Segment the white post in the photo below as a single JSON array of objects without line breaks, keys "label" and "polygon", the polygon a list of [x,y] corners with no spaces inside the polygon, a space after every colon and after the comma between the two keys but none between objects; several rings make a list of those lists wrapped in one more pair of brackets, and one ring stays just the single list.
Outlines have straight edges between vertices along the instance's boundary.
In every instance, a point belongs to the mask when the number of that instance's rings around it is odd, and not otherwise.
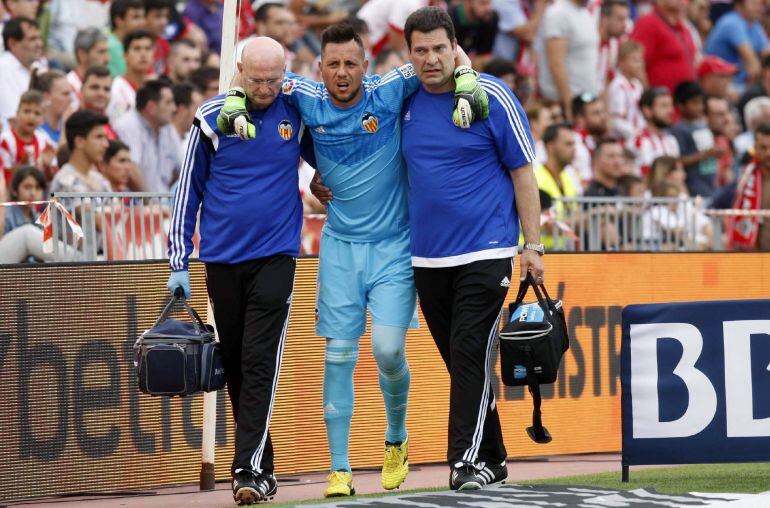
[{"label": "white post", "polygon": [[[213,490],[215,486],[215,445],[216,423],[216,412],[217,392],[204,393],[203,423],[202,430],[202,461],[200,475],[200,490]],[[228,89],[233,73],[232,62],[236,44],[239,14],[238,7],[238,0],[224,0],[222,43],[220,54],[220,80],[219,84],[220,94]],[[215,326],[213,311],[209,302],[207,312],[207,322]]]}]

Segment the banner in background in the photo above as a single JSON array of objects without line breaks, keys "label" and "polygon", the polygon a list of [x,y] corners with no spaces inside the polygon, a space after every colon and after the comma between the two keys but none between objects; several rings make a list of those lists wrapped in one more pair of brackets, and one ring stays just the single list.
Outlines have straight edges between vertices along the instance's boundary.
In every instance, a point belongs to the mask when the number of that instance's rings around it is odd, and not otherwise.
[{"label": "banner in background", "polygon": [[[0,377],[5,388],[0,399],[0,499],[13,499],[45,494],[120,490],[197,482],[200,465],[202,396],[170,399],[141,395],[136,388],[131,347],[138,334],[150,327],[165,302],[168,268],[162,263],[50,265],[0,268]],[[524,432],[531,419],[532,403],[522,388],[503,387],[496,373],[492,379],[510,457],[610,451],[621,449],[620,400],[621,307],[633,303],[763,297],[770,294],[770,256],[759,254],[584,254],[546,256],[547,282],[550,294],[563,300],[572,342],[556,384],[543,387],[543,421],[555,438],[548,446],[532,443]],[[324,341],[313,333],[317,259],[306,258],[299,260],[285,355],[271,427],[278,475],[328,469],[329,463],[321,399]],[[408,417],[411,463],[445,461],[449,379],[423,320],[420,329],[408,333],[407,353],[412,375]],[[368,332],[361,340],[361,352],[355,374],[356,405],[351,438],[351,462],[354,468],[381,466],[386,421]],[[233,442],[228,401],[223,390],[218,395],[216,470],[218,479],[228,478]],[[205,278],[200,263],[191,264],[192,303],[200,312],[206,308]]]},{"label": "banner in background", "polygon": [[767,461],[770,456],[770,327],[770,300],[736,300],[727,301],[677,303],[627,306],[623,311],[622,378],[623,465],[651,464],[712,463]]}]

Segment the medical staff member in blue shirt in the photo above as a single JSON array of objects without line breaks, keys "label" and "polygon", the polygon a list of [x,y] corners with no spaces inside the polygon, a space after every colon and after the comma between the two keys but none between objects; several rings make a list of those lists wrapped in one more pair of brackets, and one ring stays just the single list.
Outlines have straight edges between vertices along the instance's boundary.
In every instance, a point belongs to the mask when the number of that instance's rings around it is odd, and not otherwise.
[{"label": "medical staff member in blue shirt", "polygon": [[[326,339],[323,397],[324,416],[331,455],[331,470],[324,496],[346,496],[354,493],[352,473],[348,455],[350,428],[354,402],[353,374],[359,352],[359,338],[365,331],[367,310],[371,316],[373,353],[378,365],[379,383],[385,404],[387,423],[381,485],[387,490],[399,487],[408,474],[408,437],[405,425],[410,374],[405,354],[406,329],[416,324],[416,294],[409,252],[408,181],[401,154],[401,110],[404,100],[418,89],[419,81],[411,65],[405,65],[382,76],[365,77],[367,66],[362,42],[351,24],[329,26],[321,35],[322,51],[320,65],[323,84],[290,73],[283,85],[282,99],[298,109],[313,138],[319,174],[333,194],[322,236],[319,259],[316,333]],[[459,92],[467,91],[469,104],[477,103],[474,92],[483,94],[473,70],[458,68]],[[232,121],[237,132],[262,130],[244,124],[248,117],[225,105],[222,122]],[[452,123],[454,99],[441,114]],[[458,123],[469,119],[458,112]],[[478,117],[485,116],[479,108]]]},{"label": "medical staff member in blue shirt", "polygon": [[207,286],[223,351],[228,392],[236,424],[235,451],[232,467],[234,500],[239,504],[251,504],[271,498],[277,490],[272,443],[268,429],[276,390],[289,317],[302,222],[302,207],[298,183],[298,166],[303,129],[299,112],[279,99],[285,67],[283,48],[275,41],[265,37],[255,39],[246,46],[239,68],[245,77],[245,90],[250,115],[261,131],[259,137],[244,142],[236,136],[225,136],[217,126],[216,119],[225,100],[222,95],[205,102],[197,111],[176,195],[169,238],[169,262],[172,272],[167,285],[171,293],[181,286],[189,299],[188,258],[193,249],[192,239],[200,208],[200,259],[205,263]]},{"label": "medical staff member in blue shirt", "polygon": [[522,280],[528,271],[542,283],[544,250],[539,237],[539,194],[531,163],[535,157],[528,119],[514,93],[499,79],[482,73],[480,81],[489,98],[489,118],[474,123],[469,129],[461,129],[440,112],[452,106],[455,86],[452,73],[456,42],[451,18],[441,9],[429,7],[413,12],[406,21],[405,34],[410,56],[422,86],[405,104],[402,115],[402,148],[410,179],[409,210],[411,225],[411,256],[420,305],[436,345],[451,375],[448,456],[451,489],[459,490],[478,489],[507,478],[506,454],[490,376],[490,357],[494,352],[502,306],[510,285],[521,220],[525,243],[520,262]]}]

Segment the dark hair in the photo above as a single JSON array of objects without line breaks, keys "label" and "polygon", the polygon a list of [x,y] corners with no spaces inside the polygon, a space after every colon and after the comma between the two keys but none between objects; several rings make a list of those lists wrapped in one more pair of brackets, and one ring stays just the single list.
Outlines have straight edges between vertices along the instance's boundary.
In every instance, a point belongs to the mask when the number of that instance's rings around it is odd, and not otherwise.
[{"label": "dark hair", "polygon": [[361,49],[363,51],[364,46],[361,38],[352,25],[343,21],[342,23],[332,24],[321,32],[321,51],[323,51],[328,43],[344,43],[354,41]]},{"label": "dark hair", "polygon": [[622,176],[618,181],[618,187],[622,196],[630,197],[630,192],[633,185],[640,184],[644,184],[644,180],[640,177],[635,175],[628,174]]},{"label": "dark hair", "polygon": [[351,25],[355,31],[359,34],[370,34],[369,28],[366,22],[360,18],[354,15],[350,15],[345,21],[347,23]]},{"label": "dark hair", "polygon": [[763,56],[761,60],[761,65],[762,69],[770,69],[770,54],[766,54],[768,55]]},{"label": "dark hair", "polygon": [[68,79],[62,71],[54,69],[49,71],[41,72],[37,69],[35,69],[32,74],[29,87],[30,90],[37,90],[44,93],[50,92],[54,82],[60,79]]},{"label": "dark hair", "polygon": [[125,18],[129,10],[134,9],[140,9],[144,10],[144,5],[142,0],[113,0],[110,7],[110,13],[109,11],[111,28],[114,30],[116,26],[115,21],[116,18]]},{"label": "dark hair", "polygon": [[593,157],[594,159],[600,155],[603,150],[605,146],[612,144],[617,144],[622,146],[622,145],[619,139],[611,136],[608,136],[601,138],[596,142],[596,146],[593,153]]},{"label": "dark hair", "polygon": [[654,87],[644,90],[641,96],[639,102],[640,109],[646,107],[652,108],[656,98],[663,96],[667,96],[671,94],[668,89],[664,87]]},{"label": "dark hair", "polygon": [[17,16],[8,20],[3,27],[2,36],[4,47],[8,50],[10,40],[20,41],[24,39],[24,24],[37,28],[39,28],[38,23],[33,19],[22,16]]},{"label": "dark hair", "polygon": [[152,33],[148,31],[143,29],[138,29],[130,32],[124,37],[123,42],[124,51],[127,52],[130,46],[135,40],[149,39],[154,45],[156,38]]},{"label": "dark hair", "polygon": [[184,46],[191,49],[197,49],[198,47],[194,42],[188,39],[180,39],[173,42],[170,47],[170,52],[174,52],[175,48],[179,48],[180,46]]},{"label": "dark hair", "polygon": [[622,7],[629,8],[628,3],[624,0],[603,0],[600,11],[600,16],[608,16],[611,14],[614,7]]},{"label": "dark hair", "polygon": [[554,123],[548,126],[544,131],[542,140],[544,144],[549,144],[555,141],[558,137],[559,131],[564,130],[573,131],[573,125],[568,122],[561,122],[557,123]]},{"label": "dark hair", "polygon": [[512,74],[516,75],[516,69],[513,61],[508,59],[500,58],[492,58],[484,67],[483,72],[497,77],[501,77],[507,74]]},{"label": "dark hair", "polygon": [[755,129],[755,135],[760,134],[764,136],[770,136],[770,122],[766,122],[761,124]]},{"label": "dark hair", "polygon": [[123,142],[119,140],[110,140],[106,151],[103,160],[106,164],[122,150],[130,151],[129,147]]},{"label": "dark hair", "polygon": [[199,91],[205,92],[208,85],[211,81],[218,81],[220,72],[217,68],[206,66],[205,65],[190,74],[189,81],[194,84]]},{"label": "dark hair", "polygon": [[598,101],[599,97],[588,92],[581,94],[574,97],[571,104],[574,117],[575,116],[583,116],[585,112],[585,108],[588,104],[592,104]]},{"label": "dark hair", "polygon": [[171,88],[170,84],[167,80],[159,79],[153,79],[145,82],[138,90],[136,96],[136,111],[143,111],[150,102],[158,102],[160,99],[162,90],[166,88]]},{"label": "dark hair", "polygon": [[10,185],[11,198],[18,198],[18,189],[24,179],[31,175],[42,189],[46,189],[46,182],[43,173],[38,168],[28,165],[19,167],[14,171]]},{"label": "dark hair", "polygon": [[31,104],[42,105],[44,101],[44,98],[42,94],[39,90],[32,89],[27,91],[22,94],[19,100],[19,107],[24,104]]},{"label": "dark hair", "polygon": [[99,66],[97,65],[88,67],[84,75],[82,81],[84,85],[91,76],[95,76],[101,78],[111,76],[109,69],[105,66]]},{"label": "dark hair", "polygon": [[172,6],[171,2],[168,0],[144,0],[144,8],[146,13],[152,10],[158,10],[167,9],[171,10]]},{"label": "dark hair", "polygon": [[682,81],[675,87],[673,96],[675,105],[681,105],[693,99],[699,98],[703,98],[703,91],[700,85],[694,81]]},{"label": "dark hair", "polygon": [[264,22],[268,19],[269,15],[269,11],[274,8],[287,8],[284,4],[276,2],[266,2],[259,6],[254,13],[255,21],[260,22]]},{"label": "dark hair", "polygon": [[410,14],[405,23],[404,31],[405,39],[410,50],[411,48],[411,36],[414,31],[426,33],[438,29],[442,28],[446,31],[449,41],[455,41],[455,31],[453,23],[448,13],[437,7],[423,7]]},{"label": "dark hair", "polygon": [[190,82],[181,82],[172,86],[172,90],[174,101],[177,106],[188,106],[192,105],[192,96],[194,91],[196,91],[196,87]]},{"label": "dark hair", "polygon": [[75,145],[75,139],[78,137],[86,138],[93,129],[100,126],[108,125],[108,119],[104,115],[85,110],[81,110],[74,113],[69,117],[65,124],[66,137],[67,147],[73,152]]}]

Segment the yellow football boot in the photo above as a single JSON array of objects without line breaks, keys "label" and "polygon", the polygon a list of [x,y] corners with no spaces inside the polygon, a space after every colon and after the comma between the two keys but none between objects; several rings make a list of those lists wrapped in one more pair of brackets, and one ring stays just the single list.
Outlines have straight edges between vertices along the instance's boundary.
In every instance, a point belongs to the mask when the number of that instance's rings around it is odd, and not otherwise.
[{"label": "yellow football boot", "polygon": [[394,445],[386,444],[381,480],[383,488],[387,490],[391,490],[399,487],[404,481],[409,471],[408,450],[408,437],[401,445]]},{"label": "yellow football boot", "polygon": [[333,471],[327,478],[328,482],[328,486],[324,493],[324,497],[328,498],[331,497],[336,497],[351,496],[355,494],[355,490],[352,485],[352,473],[345,471]]}]

